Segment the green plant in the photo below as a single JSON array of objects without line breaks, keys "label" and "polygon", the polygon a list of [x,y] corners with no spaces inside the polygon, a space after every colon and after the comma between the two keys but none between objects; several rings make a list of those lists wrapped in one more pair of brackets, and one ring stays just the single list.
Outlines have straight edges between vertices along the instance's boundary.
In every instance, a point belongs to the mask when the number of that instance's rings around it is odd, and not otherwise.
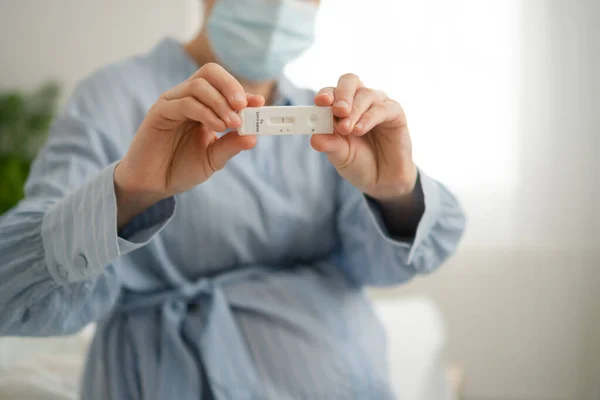
[{"label": "green plant", "polygon": [[23,187],[28,175],[31,161],[44,141],[57,108],[60,91],[59,86],[55,83],[47,83],[32,93],[12,92],[0,94],[0,215],[18,203],[23,197]]}]

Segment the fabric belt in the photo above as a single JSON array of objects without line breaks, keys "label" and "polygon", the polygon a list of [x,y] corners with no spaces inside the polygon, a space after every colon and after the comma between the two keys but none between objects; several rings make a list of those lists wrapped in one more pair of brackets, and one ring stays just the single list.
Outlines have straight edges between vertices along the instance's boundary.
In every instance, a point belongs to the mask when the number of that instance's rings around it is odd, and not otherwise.
[{"label": "fabric belt", "polygon": [[[196,368],[180,368],[191,362],[188,348],[190,343],[199,343],[198,349],[215,398],[219,400],[232,398],[241,399],[260,399],[264,398],[256,371],[247,367],[254,364],[245,344],[245,340],[235,320],[229,303],[223,290],[227,286],[267,273],[267,268],[253,267],[221,274],[212,278],[203,278],[191,283],[187,283],[174,290],[155,293],[144,293],[126,292],[122,298],[119,312],[127,313],[141,309],[158,308],[161,312],[160,352],[161,356],[156,385],[155,400],[177,400],[197,399],[199,391],[190,392],[189,382],[197,382],[200,378],[196,376],[186,376],[187,371],[196,371]],[[183,327],[190,305],[202,306],[205,323],[195,335],[199,335],[200,340],[184,341],[185,333]],[[179,375],[174,378],[172,369],[174,365],[178,366]],[[227,367],[222,367],[224,360]],[[220,366],[215,369],[210,366]]]}]

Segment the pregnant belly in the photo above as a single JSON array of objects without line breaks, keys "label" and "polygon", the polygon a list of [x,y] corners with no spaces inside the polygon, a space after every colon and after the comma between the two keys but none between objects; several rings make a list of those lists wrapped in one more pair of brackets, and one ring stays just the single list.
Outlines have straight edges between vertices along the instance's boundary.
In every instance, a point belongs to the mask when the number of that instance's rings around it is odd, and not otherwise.
[{"label": "pregnant belly", "polygon": [[247,281],[230,289],[229,297],[237,323],[246,341],[261,381],[269,394],[268,398],[281,399],[340,399],[361,398],[386,399],[392,397],[388,390],[385,340],[385,336],[379,322],[372,312],[371,306],[363,291],[349,283],[336,267],[330,264],[320,264],[267,275],[258,280]]},{"label": "pregnant belly", "polygon": [[323,263],[278,271],[259,271],[239,279],[209,283],[177,291],[185,296],[166,295],[147,307],[131,302],[98,327],[98,333],[91,350],[84,382],[84,398],[106,398],[97,395],[102,388],[118,393],[137,393],[140,397],[189,399],[196,398],[208,384],[217,399],[305,399],[392,398],[387,379],[384,333],[362,291],[348,282],[335,266]]}]

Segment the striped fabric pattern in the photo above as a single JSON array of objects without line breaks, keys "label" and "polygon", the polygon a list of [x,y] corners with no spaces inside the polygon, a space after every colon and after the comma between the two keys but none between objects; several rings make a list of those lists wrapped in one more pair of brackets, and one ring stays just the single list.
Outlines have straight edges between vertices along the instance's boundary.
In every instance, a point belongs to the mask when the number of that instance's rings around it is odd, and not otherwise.
[{"label": "striped fabric pattern", "polygon": [[[45,336],[73,333],[94,321],[99,326],[88,357],[82,393],[83,399],[392,399],[388,383],[384,334],[363,291],[366,285],[399,285],[418,274],[432,272],[455,251],[465,226],[464,214],[452,193],[420,170],[426,209],[414,238],[403,240],[389,236],[377,206],[340,177],[324,156],[309,148],[308,137],[260,137],[256,148],[239,155],[208,181],[186,193],[162,201],[137,217],[118,236],[113,174],[116,163],[124,155],[147,110],[161,93],[186,79],[198,68],[176,41],[166,38],[149,53],[102,69],[82,81],[51,129],[49,140],[36,159],[26,187],[26,199],[0,218],[0,335]],[[313,92],[296,88],[283,78],[278,85],[280,104],[312,104]]]}]

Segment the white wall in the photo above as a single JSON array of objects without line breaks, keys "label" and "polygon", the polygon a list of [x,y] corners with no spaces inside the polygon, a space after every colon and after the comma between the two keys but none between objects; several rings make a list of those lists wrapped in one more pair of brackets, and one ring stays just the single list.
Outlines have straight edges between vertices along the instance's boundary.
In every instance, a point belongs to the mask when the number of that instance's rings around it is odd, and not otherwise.
[{"label": "white wall", "polygon": [[64,85],[65,94],[69,94],[77,81],[103,65],[150,49],[161,38],[166,35],[181,39],[189,38],[195,27],[199,14],[198,7],[200,0],[125,0],[82,1],[77,0],[42,1],[38,0],[2,0],[0,7],[0,38],[1,43],[0,88],[13,88],[32,87],[49,78],[59,79]]},{"label": "white wall", "polygon": [[448,324],[448,359],[464,367],[466,372],[466,399],[489,400],[558,400],[597,399],[588,396],[599,381],[598,335],[600,322],[597,286],[600,281],[600,271],[597,267],[600,253],[562,250],[539,252],[531,250],[481,251],[465,251],[461,252],[437,273],[414,281],[407,286],[391,291],[394,295],[427,294],[439,304]]},{"label": "white wall", "polygon": [[[467,246],[440,272],[393,291],[400,294],[429,293],[442,307],[449,325],[449,356],[466,368],[467,394],[470,399],[558,400],[591,399],[600,377],[600,302],[596,287],[600,282],[600,214],[594,205],[600,204],[600,172],[595,155],[600,143],[598,138],[600,81],[595,74],[600,70],[600,33],[596,21],[600,14],[597,0],[523,0],[522,87],[522,114],[519,126],[520,182],[512,208],[496,213],[492,196],[482,192],[479,200],[470,196],[466,203],[469,210],[474,202],[485,200],[487,205],[479,204],[469,237],[491,237],[489,230],[502,225],[503,237],[514,235],[511,247],[496,246],[491,251],[475,246]],[[197,18],[198,0],[105,0],[101,2],[87,2],[79,0],[3,0],[0,15],[1,42],[0,87],[32,87],[49,77],[60,77],[68,94],[76,81],[103,64],[148,49],[166,34],[179,38],[188,37],[194,29]]]}]

